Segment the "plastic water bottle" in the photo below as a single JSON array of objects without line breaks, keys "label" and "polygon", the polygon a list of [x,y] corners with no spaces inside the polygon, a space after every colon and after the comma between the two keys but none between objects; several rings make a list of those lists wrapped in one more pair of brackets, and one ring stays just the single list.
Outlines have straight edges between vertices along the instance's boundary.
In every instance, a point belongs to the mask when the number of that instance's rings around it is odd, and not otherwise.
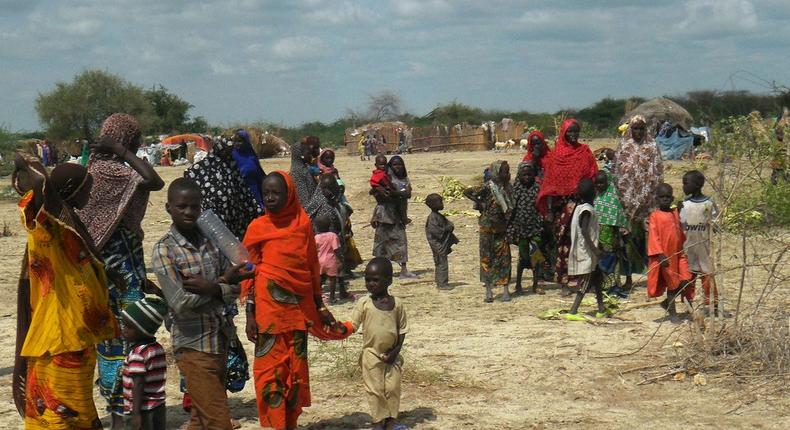
[{"label": "plastic water bottle", "polygon": [[254,266],[249,261],[249,254],[247,250],[212,210],[209,209],[202,212],[197,221],[198,228],[203,235],[216,246],[229,261],[234,265],[246,263],[246,270],[252,270]]}]

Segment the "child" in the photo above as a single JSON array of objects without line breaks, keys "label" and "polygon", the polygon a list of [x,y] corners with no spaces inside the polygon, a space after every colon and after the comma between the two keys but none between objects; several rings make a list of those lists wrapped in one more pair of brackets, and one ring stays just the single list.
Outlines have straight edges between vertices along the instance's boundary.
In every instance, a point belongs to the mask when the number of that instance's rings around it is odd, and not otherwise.
[{"label": "child", "polygon": [[577,186],[577,195],[578,203],[575,207],[571,221],[570,230],[571,243],[568,261],[568,267],[569,287],[576,290],[576,297],[569,313],[576,314],[583,298],[590,285],[594,286],[598,308],[597,318],[604,316],[605,310],[603,302],[603,296],[600,273],[597,266],[600,255],[598,247],[599,229],[599,221],[593,206],[595,195],[595,188],[591,179],[583,178]]},{"label": "child", "polygon": [[339,258],[337,254],[341,250],[340,241],[337,233],[330,231],[331,219],[325,215],[319,215],[316,219],[315,224],[317,228],[317,234],[315,234],[315,238],[321,275],[325,275],[328,279],[328,285],[330,292],[330,302],[336,302],[335,294],[337,282],[338,270],[340,266]]},{"label": "child", "polygon": [[479,231],[480,278],[485,288],[485,303],[493,302],[493,286],[503,286],[502,301],[511,301],[508,287],[511,277],[511,256],[510,247],[507,241],[507,231],[508,221],[511,217],[514,205],[511,193],[510,176],[510,170],[507,161],[500,160],[490,164],[491,179],[480,187],[470,187],[464,191],[464,196],[475,202],[475,207],[481,212],[478,219]]},{"label": "child", "polygon": [[604,163],[603,170],[611,174],[613,174],[615,170],[616,159],[615,158],[616,154],[614,150],[610,148],[606,148],[604,151],[604,157],[603,159]]},{"label": "child", "polygon": [[389,294],[388,289],[392,282],[393,271],[391,262],[387,258],[375,257],[368,264],[365,271],[365,285],[370,295],[357,302],[352,313],[351,324],[354,331],[363,326],[363,351],[360,359],[363,379],[373,422],[373,429],[390,430],[402,428],[396,421],[399,411],[401,378],[403,362],[400,352],[409,329],[405,309],[402,302]]},{"label": "child", "polygon": [[432,252],[435,265],[435,280],[437,288],[441,290],[445,289],[449,289],[448,268],[448,256],[452,251],[451,247],[460,242],[453,233],[454,225],[444,215],[438,212],[444,209],[442,197],[439,194],[433,193],[426,196],[425,203],[431,210],[426,222],[425,230],[427,239]]},{"label": "child", "polygon": [[705,297],[704,302],[706,306],[710,304],[711,283],[713,284],[714,308],[714,313],[717,317],[719,313],[718,293],[713,276],[713,263],[711,257],[711,224],[718,214],[716,206],[710,198],[701,193],[705,182],[705,175],[696,169],[683,174],[683,190],[686,197],[682,204],[679,215],[682,228],[685,233],[684,249],[688,263],[691,279],[685,288],[693,290],[697,277],[701,277]]},{"label": "child", "polygon": [[[604,276],[617,272],[617,279],[619,280],[618,264],[621,270],[625,268],[622,263],[626,260],[623,251],[623,238],[627,233],[628,222],[625,216],[610,174],[602,170],[596,174],[594,182],[596,194],[594,203],[595,211],[600,224],[599,239],[600,247],[603,252],[598,266]],[[626,298],[628,293],[619,288],[619,283],[609,290],[609,295],[617,295],[622,298]],[[631,272],[626,270],[627,286],[630,291],[631,279]]]},{"label": "child", "polygon": [[122,373],[124,405],[124,412],[133,430],[156,430],[166,428],[165,390],[167,365],[164,348],[156,340],[155,335],[162,323],[167,310],[166,303],[158,297],[151,296],[129,304],[121,312],[124,338],[130,343],[130,350],[125,360]]},{"label": "child", "polygon": [[661,182],[656,189],[656,196],[658,208],[650,214],[648,221],[647,251],[648,255],[648,281],[647,288],[648,296],[652,298],[662,296],[666,290],[667,298],[662,302],[662,306],[672,316],[676,315],[675,298],[680,293],[690,303],[694,295],[693,289],[685,288],[679,292],[682,283],[690,278],[687,261],[683,251],[683,246],[685,239],[677,210],[671,207],[673,200],[673,191],[671,185]]},{"label": "child", "polygon": [[232,317],[224,312],[226,304],[234,304],[239,294],[238,282],[252,276],[253,272],[244,272],[245,262],[232,267],[216,246],[205,238],[198,229],[196,221],[201,211],[201,189],[193,180],[179,177],[171,183],[168,189],[166,209],[171,216],[172,224],[169,230],[154,246],[152,256],[152,265],[167,302],[172,321],[171,331],[173,348],[176,362],[184,378],[192,403],[189,428],[229,428],[231,421],[227,403],[225,380],[228,345],[233,339],[236,331]]},{"label": "child", "polygon": [[535,202],[540,186],[536,179],[537,171],[535,161],[529,160],[519,164],[516,180],[513,185],[513,196],[514,204],[513,213],[508,225],[508,242],[518,246],[519,256],[516,277],[515,294],[523,294],[522,277],[524,268],[531,268],[533,273],[532,293],[543,295],[545,293],[538,285],[545,259],[542,249],[541,235],[543,230],[543,219],[536,209]]},{"label": "child", "polygon": [[386,156],[382,154],[376,156],[374,163],[375,168],[372,173],[369,183],[372,188],[382,188],[387,191],[392,190],[392,184],[388,172],[388,162]]}]

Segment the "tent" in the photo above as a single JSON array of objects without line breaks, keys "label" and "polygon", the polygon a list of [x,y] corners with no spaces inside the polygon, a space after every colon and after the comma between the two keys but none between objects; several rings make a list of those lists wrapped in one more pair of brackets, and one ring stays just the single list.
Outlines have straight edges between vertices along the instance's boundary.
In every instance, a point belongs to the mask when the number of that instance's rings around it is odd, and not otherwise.
[{"label": "tent", "polygon": [[656,124],[668,120],[674,124],[679,126],[684,130],[688,131],[693,122],[693,118],[687,110],[673,101],[665,98],[654,98],[643,103],[625,114],[619,123],[622,124],[628,122],[632,116],[639,115],[645,117],[649,132],[656,133]]},{"label": "tent", "polygon": [[166,146],[175,146],[179,145],[182,141],[187,142],[194,142],[196,147],[206,152],[209,152],[211,148],[211,144],[209,139],[207,139],[200,135],[196,134],[182,134],[168,137],[162,140],[162,144]]}]

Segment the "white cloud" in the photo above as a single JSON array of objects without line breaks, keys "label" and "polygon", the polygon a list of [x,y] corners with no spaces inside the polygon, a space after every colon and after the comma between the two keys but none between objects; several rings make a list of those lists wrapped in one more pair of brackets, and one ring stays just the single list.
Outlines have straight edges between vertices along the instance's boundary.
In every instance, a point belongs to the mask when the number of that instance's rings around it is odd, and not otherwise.
[{"label": "white cloud", "polygon": [[449,1],[445,0],[392,0],[392,7],[394,12],[402,17],[435,17],[435,14],[447,13],[453,9]]},{"label": "white cloud", "polygon": [[678,24],[678,29],[691,34],[702,35],[715,35],[737,31],[746,31],[754,29],[758,24],[758,17],[753,4],[748,0],[689,0],[685,6],[686,10],[685,19]]},{"label": "white cloud", "polygon": [[320,38],[313,36],[294,36],[292,37],[286,37],[278,40],[273,43],[271,48],[273,56],[283,59],[303,59],[315,55],[319,55],[323,56],[328,48],[327,44]]},{"label": "white cloud", "polygon": [[352,3],[348,1],[341,2],[334,2],[326,7],[321,8],[308,12],[304,15],[306,19],[317,24],[332,25],[363,23],[372,23],[381,18],[379,14],[358,4]]}]

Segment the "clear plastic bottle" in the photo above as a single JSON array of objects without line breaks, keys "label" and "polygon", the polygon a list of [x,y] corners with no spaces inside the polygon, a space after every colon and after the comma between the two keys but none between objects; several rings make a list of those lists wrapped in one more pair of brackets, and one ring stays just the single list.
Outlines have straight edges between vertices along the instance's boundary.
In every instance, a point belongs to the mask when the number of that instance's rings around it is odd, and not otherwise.
[{"label": "clear plastic bottle", "polygon": [[249,261],[249,254],[247,250],[234,235],[216,215],[209,209],[202,212],[197,221],[197,225],[200,232],[218,248],[232,264],[237,265],[243,263],[247,263],[247,270],[252,270],[253,266]]}]

